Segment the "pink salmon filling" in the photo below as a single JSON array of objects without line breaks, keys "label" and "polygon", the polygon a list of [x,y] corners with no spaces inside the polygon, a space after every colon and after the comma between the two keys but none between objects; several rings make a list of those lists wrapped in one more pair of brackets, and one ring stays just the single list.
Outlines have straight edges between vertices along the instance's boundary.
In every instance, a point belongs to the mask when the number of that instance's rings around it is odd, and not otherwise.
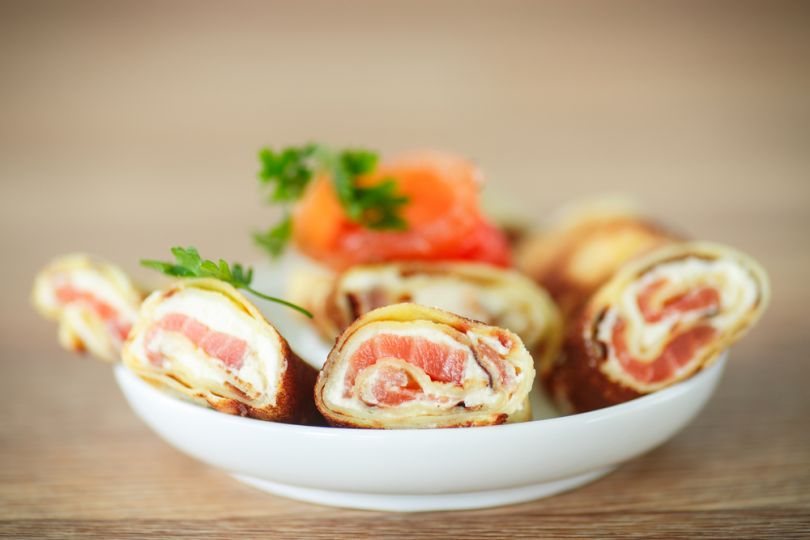
[{"label": "pink salmon filling", "polygon": [[[402,360],[423,370],[432,380],[461,386],[467,357],[466,351],[420,337],[385,334],[380,334],[363,343],[351,357],[345,380],[344,396],[350,396],[358,373],[364,369],[385,358],[393,358]],[[372,393],[381,404],[394,405],[416,398],[423,390],[405,371],[387,365],[378,373]]]},{"label": "pink salmon filling", "polygon": [[155,337],[158,330],[178,333],[186,337],[189,341],[202,350],[209,356],[221,360],[227,367],[238,370],[242,367],[248,347],[246,341],[228,334],[213,330],[204,324],[193,318],[179,313],[171,313],[164,316],[149,329],[145,341],[145,346],[149,360],[156,365],[160,365],[163,358],[161,353],[150,350],[149,345]]},{"label": "pink salmon filling", "polygon": [[[637,381],[648,384],[658,383],[673,378],[678,370],[690,362],[696,353],[714,338],[716,331],[713,327],[706,325],[699,325],[674,336],[664,348],[659,356],[651,361],[642,361],[633,357],[627,348],[624,333],[627,324],[621,319],[617,319],[612,332],[612,343],[617,359],[627,373]],[[639,294],[637,300],[639,308],[647,322],[655,323],[673,314],[682,314],[692,311],[705,310],[710,311],[719,309],[720,299],[718,291],[711,287],[699,287],[667,300],[658,309],[652,305],[652,298],[656,292],[668,282],[664,278],[652,283]]]},{"label": "pink salmon filling", "polygon": [[121,320],[120,314],[117,310],[88,291],[81,290],[69,285],[62,285],[55,288],[55,296],[61,305],[76,303],[84,304],[94,311],[107,325],[116,340],[121,341],[125,340],[131,330],[132,324],[127,321]]}]

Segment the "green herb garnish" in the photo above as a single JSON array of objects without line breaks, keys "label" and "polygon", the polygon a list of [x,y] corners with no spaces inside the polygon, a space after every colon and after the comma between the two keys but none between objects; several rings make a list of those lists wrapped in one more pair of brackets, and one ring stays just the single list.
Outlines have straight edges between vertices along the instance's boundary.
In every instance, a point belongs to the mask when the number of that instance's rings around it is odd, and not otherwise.
[{"label": "green herb garnish", "polygon": [[250,286],[253,276],[253,270],[237,263],[232,265],[222,259],[217,262],[201,258],[197,250],[193,247],[173,247],[171,251],[177,261],[173,263],[154,260],[141,260],[140,264],[145,267],[153,269],[174,277],[188,277],[211,278],[228,283],[237,289],[243,289],[261,298],[284,305],[298,311],[311,318],[314,316],[302,307],[279,298],[267,295],[257,291]]},{"label": "green herb garnish", "polygon": [[288,206],[301,197],[307,185],[318,172],[327,172],[331,177],[339,200],[350,220],[367,228],[377,230],[405,230],[408,224],[401,215],[401,208],[409,202],[409,198],[399,193],[394,179],[387,178],[372,186],[358,186],[358,178],[375,170],[378,160],[377,154],[366,150],[345,150],[338,152],[321,145],[310,144],[300,147],[291,147],[278,152],[268,148],[262,149],[259,154],[261,169],[258,174],[260,182],[270,188],[270,202],[283,204],[285,209],[282,221],[265,232],[254,234],[254,240],[274,256],[282,253],[292,234],[292,222]]},{"label": "green herb garnish", "polygon": [[253,236],[255,243],[267,250],[274,258],[282,254],[292,235],[292,218],[288,213],[280,222],[263,233],[254,233]]}]

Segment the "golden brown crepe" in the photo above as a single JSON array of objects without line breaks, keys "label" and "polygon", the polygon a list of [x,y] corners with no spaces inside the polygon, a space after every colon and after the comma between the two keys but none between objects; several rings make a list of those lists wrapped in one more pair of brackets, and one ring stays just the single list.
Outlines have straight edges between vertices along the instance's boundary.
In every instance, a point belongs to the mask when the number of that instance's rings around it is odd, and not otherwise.
[{"label": "golden brown crepe", "polygon": [[316,372],[293,353],[285,340],[250,301],[229,284],[214,279],[183,279],[167,289],[152,293],[144,302],[138,320],[123,348],[123,359],[126,366],[143,379],[159,387],[165,388],[226,413],[282,422],[309,422],[316,417],[312,394]]},{"label": "golden brown crepe", "polygon": [[410,302],[446,310],[456,314],[515,332],[539,362],[546,363],[557,354],[562,338],[562,323],[558,310],[547,293],[524,276],[516,272],[482,264],[450,262],[401,262],[394,263],[354,266],[326,283],[322,277],[311,280],[303,288],[305,305],[315,314],[314,322],[328,339],[333,339],[359,317],[379,307],[404,302]]},{"label": "golden brown crepe", "polygon": [[82,254],[74,254],[56,258],[36,276],[32,294],[32,303],[44,317],[58,321],[59,327],[59,342],[65,349],[77,352],[87,351],[96,357],[111,362],[118,362],[122,345],[135,321],[142,298],[142,294],[123,271],[110,263]]},{"label": "golden brown crepe", "polygon": [[404,303],[378,308],[360,317],[343,332],[328,357],[315,388],[316,404],[323,415],[333,425],[372,428],[423,428],[477,426],[503,423],[512,415],[517,419],[529,419],[527,395],[533,384],[535,372],[531,356],[515,333],[458,316],[448,312],[411,303]]},{"label": "golden brown crepe", "polygon": [[719,354],[733,344],[759,319],[769,300],[769,282],[764,270],[751,258],[731,248],[716,244],[692,242],[669,244],[623,266],[587,303],[580,315],[575,331],[568,336],[560,360],[545,370],[548,374],[546,384],[557,401],[570,411],[586,411],[622,402],[659,390],[691,376],[716,360]]},{"label": "golden brown crepe", "polygon": [[557,303],[566,322],[570,322],[592,294],[628,261],[649,251],[678,239],[676,235],[665,230],[628,205],[605,202],[580,206],[567,212],[548,230],[532,235],[520,246],[517,256],[517,267],[546,289]]}]

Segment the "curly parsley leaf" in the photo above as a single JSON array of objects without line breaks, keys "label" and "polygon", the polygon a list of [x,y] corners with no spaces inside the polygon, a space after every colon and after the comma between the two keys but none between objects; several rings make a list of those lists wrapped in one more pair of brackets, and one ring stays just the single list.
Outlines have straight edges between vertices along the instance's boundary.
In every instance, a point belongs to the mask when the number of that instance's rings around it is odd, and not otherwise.
[{"label": "curly parsley leaf", "polygon": [[292,235],[292,221],[291,216],[287,215],[277,224],[266,231],[254,233],[253,237],[255,242],[260,246],[267,250],[274,257],[280,256],[286,245],[289,241]]},{"label": "curly parsley leaf", "polygon": [[220,258],[218,262],[211,260],[202,259],[195,247],[173,247],[171,251],[175,259],[175,263],[155,260],[140,260],[142,266],[156,270],[173,277],[189,277],[212,278],[228,283],[235,288],[245,290],[261,298],[284,305],[298,311],[311,318],[312,314],[304,308],[279,298],[267,295],[257,291],[250,286],[253,278],[253,268],[246,268],[237,263],[232,265]]},{"label": "curly parsley leaf", "polygon": [[[377,153],[361,149],[349,149],[337,152],[323,145],[309,144],[304,146],[287,148],[277,152],[267,148],[260,151],[259,156],[261,163],[259,178],[262,183],[270,187],[270,201],[287,206],[300,198],[308,184],[317,173],[326,172],[331,178],[339,200],[348,218],[352,221],[370,229],[379,230],[407,230],[407,223],[401,214],[403,207],[409,202],[409,198],[399,193],[395,179],[387,178],[375,185],[363,186],[359,185],[359,178],[374,171],[378,162]],[[285,217],[280,223],[263,233],[254,233],[254,240],[274,256],[281,254],[292,235],[292,222],[289,216],[289,211],[286,207]]]},{"label": "curly parsley leaf", "polygon": [[313,168],[310,162],[313,155],[317,149],[316,145],[311,144],[301,147],[291,147],[278,152],[268,148],[262,149],[258,155],[261,162],[261,168],[258,174],[260,182],[271,187],[270,198],[272,202],[290,202],[299,199],[313,175]]},{"label": "curly parsley leaf", "polygon": [[397,184],[389,178],[376,185],[367,187],[355,187],[352,199],[348,204],[347,208],[350,216],[356,216],[360,218],[353,220],[363,222],[367,228],[379,230],[407,230],[407,222],[401,217],[399,209],[409,201],[408,197],[397,194]]}]

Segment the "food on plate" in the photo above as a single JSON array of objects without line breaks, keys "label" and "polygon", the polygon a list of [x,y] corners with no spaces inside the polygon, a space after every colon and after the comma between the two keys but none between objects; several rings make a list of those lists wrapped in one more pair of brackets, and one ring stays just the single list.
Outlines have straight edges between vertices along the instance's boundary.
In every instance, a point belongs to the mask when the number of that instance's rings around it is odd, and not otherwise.
[{"label": "food on plate", "polygon": [[114,362],[118,360],[121,347],[135,321],[142,298],[142,294],[123,271],[110,263],[82,254],[74,254],[57,258],[44,268],[36,277],[32,295],[33,304],[44,317],[58,321],[58,335],[60,344],[66,349],[78,352],[88,351],[92,355],[105,361]]},{"label": "food on plate", "polygon": [[402,303],[376,309],[360,317],[344,331],[331,351],[318,379],[315,390],[316,404],[323,415],[333,425],[372,428],[424,428],[492,425],[506,422],[511,414],[526,419],[527,398],[535,376],[532,358],[519,337],[513,332],[474,321],[448,312],[411,303]]},{"label": "food on plate", "polygon": [[537,361],[545,362],[557,354],[562,335],[562,324],[557,308],[547,293],[527,278],[514,271],[476,263],[430,262],[405,262],[353,266],[329,281],[317,276],[299,283],[294,294],[314,315],[313,321],[328,339],[333,339],[359,317],[377,308],[395,303],[410,302],[443,309],[468,318],[511,330],[520,336],[526,348],[534,354]]},{"label": "food on plate", "polygon": [[431,260],[467,260],[506,266],[510,263],[510,247],[505,234],[487,220],[479,208],[479,191],[482,183],[477,169],[468,161],[453,155],[428,151],[401,156],[378,164],[376,154],[363,151],[333,152],[317,144],[308,147],[288,149],[278,154],[266,149],[262,154],[263,168],[259,177],[273,188],[271,199],[291,206],[283,222],[266,233],[257,236],[257,241],[273,253],[279,253],[290,237],[302,253],[333,269],[340,270],[358,264],[392,261]]},{"label": "food on plate", "polygon": [[566,321],[570,322],[592,294],[629,260],[675,240],[677,237],[626,204],[608,201],[578,206],[564,213],[550,229],[529,237],[522,245],[517,256],[518,267],[547,290],[557,303]]},{"label": "food on plate", "polygon": [[[298,304],[254,290],[252,269],[220,260],[204,260],[194,248],[172,247],[173,261],[142,260],[143,265],[180,280],[146,298],[116,266],[81,254],[57,258],[36,277],[32,298],[40,313],[59,322],[59,341],[64,347],[115,362],[119,357],[139,377],[164,390],[227,413],[274,421],[385,429],[480,426],[531,420],[529,394],[537,371],[545,388],[565,411],[581,412],[617,404],[666,388],[706,368],[758,321],[769,299],[769,281],[763,269],[749,257],[723,245],[687,241],[627,205],[605,200],[570,209],[547,231],[535,235],[509,212],[501,212],[500,227],[486,216],[480,204],[481,174],[470,161],[448,153],[422,151],[380,161],[375,153],[360,149],[337,150],[318,144],[262,151],[260,178],[273,203],[282,205],[281,222],[253,238],[273,255],[279,255],[291,241],[299,253],[276,267]],[[336,341],[319,373],[302,361],[244,293],[279,303],[310,317],[323,336]],[[311,332],[290,325],[290,335],[311,336]],[[322,343],[312,340],[308,351],[318,351]],[[509,269],[515,248],[518,269]]]},{"label": "food on plate", "polygon": [[123,349],[123,362],[129,369],[146,381],[227,413],[267,420],[287,422],[312,420],[315,416],[312,395],[316,372],[293,353],[285,340],[250,301],[229,284],[221,280],[208,278],[193,278],[179,281],[167,289],[154,292],[144,301],[138,319]]},{"label": "food on plate", "polygon": [[666,245],[626,264],[587,302],[564,346],[564,352],[555,363],[542,367],[547,386],[556,400],[568,410],[580,412],[620,403],[661,389],[691,376],[715,361],[720,353],[738,340],[760,317],[769,300],[769,282],[764,270],[749,257],[731,248],[716,244],[693,242]]}]

